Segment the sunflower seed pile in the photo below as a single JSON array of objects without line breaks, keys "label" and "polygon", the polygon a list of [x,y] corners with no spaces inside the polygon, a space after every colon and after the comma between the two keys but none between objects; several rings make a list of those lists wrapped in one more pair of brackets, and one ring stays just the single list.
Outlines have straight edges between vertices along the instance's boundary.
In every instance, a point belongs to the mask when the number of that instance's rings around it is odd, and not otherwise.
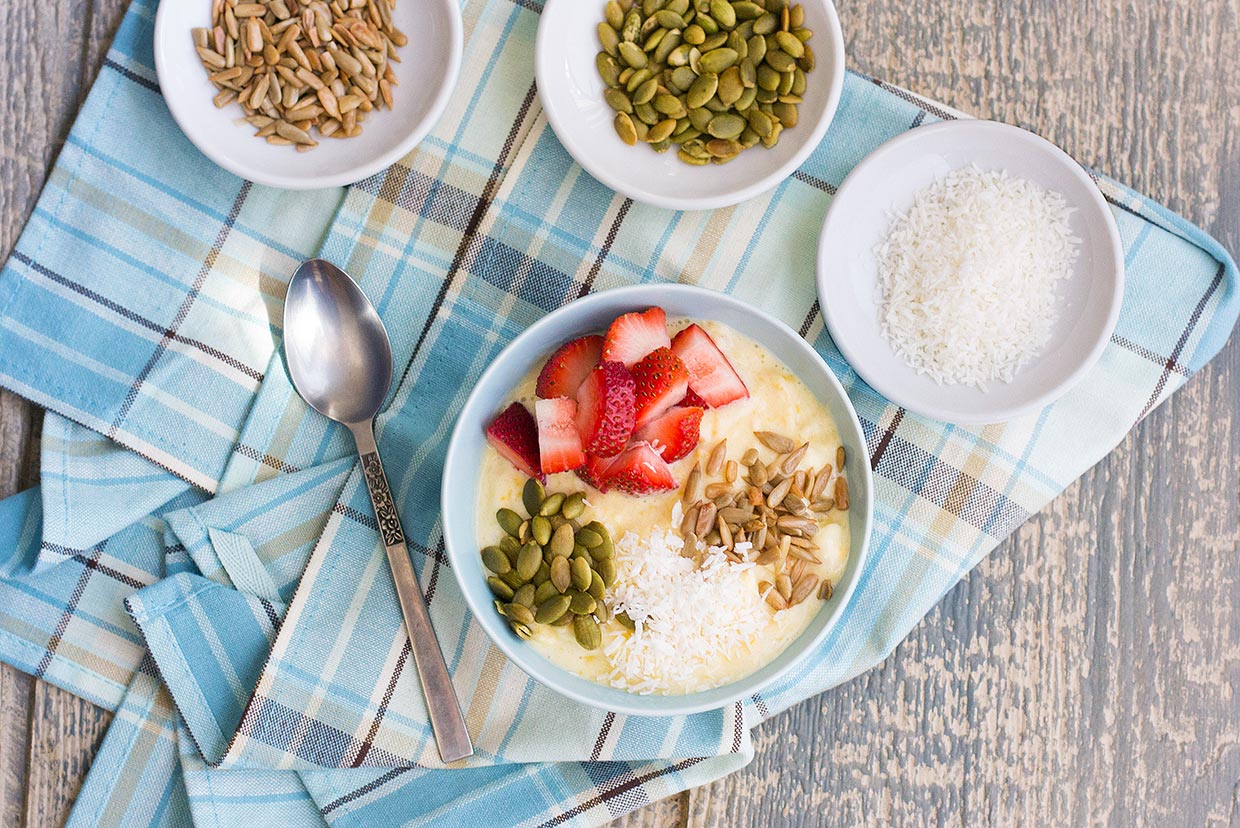
[{"label": "sunflower seed pile", "polygon": [[658,153],[676,146],[679,159],[689,164],[726,163],[756,144],[774,148],[783,130],[796,126],[807,74],[815,67],[815,55],[808,42],[813,32],[804,26],[804,8],[784,0],[609,0],[597,30],[602,49],[595,64],[606,85],[604,99],[616,112],[614,127],[625,144],[647,143]]},{"label": "sunflower seed pile", "polygon": [[[837,449],[834,462],[817,469],[801,466],[810,446],[771,431],[757,431],[755,436],[774,456],[767,462],[756,447],[748,450],[737,460],[727,458],[727,440],[720,441],[710,452],[704,469],[699,463],[689,473],[681,496],[685,512],[680,528],[687,555],[695,555],[698,541],[723,548],[729,560],[738,563],[748,560],[772,567],[775,582],[763,581],[758,585],[769,605],[778,611],[798,604],[814,593],[824,601],[832,595],[832,584],[811,571],[811,566],[823,563],[815,539],[821,521],[834,510],[849,509],[848,485],[844,472],[847,454],[842,446]],[[746,555],[737,550],[737,546],[747,542],[752,546]]]},{"label": "sunflower seed pile", "polygon": [[191,30],[196,50],[216,89],[215,106],[222,108],[235,101],[242,107],[247,120],[268,143],[293,146],[303,152],[319,145],[314,136],[344,138],[359,135],[368,112],[393,106],[393,88],[397,82],[391,63],[398,62],[397,48],[407,43],[407,36],[393,25],[391,13],[396,0],[212,0],[212,27]]},{"label": "sunflower seed pile", "polygon": [[480,550],[484,566],[492,573],[487,579],[498,612],[507,618],[512,631],[523,640],[531,637],[534,625],[573,626],[574,638],[586,650],[598,649],[602,641],[600,623],[611,618],[605,599],[606,589],[616,578],[613,541],[607,528],[599,522],[580,523],[586,505],[584,492],[548,494],[538,480],[530,478],[526,483],[521,496],[528,518],[509,508],[500,508],[495,517],[504,534],[498,543]]}]

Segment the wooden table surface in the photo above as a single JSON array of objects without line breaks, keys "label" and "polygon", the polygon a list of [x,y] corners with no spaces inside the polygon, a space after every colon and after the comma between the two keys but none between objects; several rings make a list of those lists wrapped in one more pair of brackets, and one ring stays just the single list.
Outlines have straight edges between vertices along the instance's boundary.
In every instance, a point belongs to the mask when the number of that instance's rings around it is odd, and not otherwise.
[{"label": "wooden table surface", "polygon": [[[941,602],[886,662],[868,673],[769,722],[756,734],[757,758],[746,770],[710,786],[649,806],[614,824],[628,828],[899,825],[1240,826],[1240,419],[1240,336],[1223,353],[1129,435],[1111,455],[1002,545]],[[1203,226],[1234,252],[1240,249],[1240,0],[838,0],[851,66],[971,112],[1032,128],[1083,162],[1143,191]],[[8,256],[123,15],[125,0],[42,0],[0,3],[0,256]],[[61,826],[109,722],[107,712],[5,666],[0,673],[0,826]],[[38,410],[0,391],[0,498],[37,483]]]}]

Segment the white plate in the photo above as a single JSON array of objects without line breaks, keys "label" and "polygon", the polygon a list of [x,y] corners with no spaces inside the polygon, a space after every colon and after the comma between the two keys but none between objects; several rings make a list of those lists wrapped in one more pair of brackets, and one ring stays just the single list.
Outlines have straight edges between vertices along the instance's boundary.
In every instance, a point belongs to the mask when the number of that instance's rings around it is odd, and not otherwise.
[{"label": "white plate", "polygon": [[[953,423],[980,424],[1006,421],[1046,406],[1068,391],[1096,362],[1114,330],[1122,301],[1124,278],[1123,253],[1115,220],[1097,187],[1082,168],[1058,147],[1025,130],[996,122],[961,120],[920,127],[890,140],[868,156],[849,174],[830,205],[819,241],[817,282],[820,302],[830,334],[851,366],[879,393],[916,414]],[[881,335],[875,250],[888,231],[893,213],[909,208],[916,192],[969,163],[984,169],[1001,169],[1061,194],[1073,212],[1070,227],[1081,243],[1073,274],[1060,289],[1061,314],[1049,346],[1008,383],[993,382],[985,392],[962,385],[941,385],[911,369]]]},{"label": "white plate", "polygon": [[604,84],[595,66],[596,55],[601,51],[595,28],[603,19],[604,0],[546,0],[538,30],[535,59],[538,92],[552,129],[573,158],[595,178],[614,190],[637,201],[675,210],[713,209],[733,205],[775,187],[803,162],[823,138],[838,105],[844,80],[844,42],[838,17],[830,0],[798,0],[805,9],[805,25],[814,32],[811,42],[817,66],[807,77],[807,90],[799,110],[798,126],[784,131],[775,148],[753,147],[726,165],[691,166],[679,160],[672,149],[660,155],[642,145],[629,147],[620,140],[613,127],[615,112],[603,101]]},{"label": "white plate", "polygon": [[371,112],[364,123],[362,134],[350,139],[320,138],[318,148],[301,154],[292,147],[271,145],[254,135],[255,129],[244,121],[241,107],[234,103],[218,110],[211,101],[217,91],[209,80],[192,42],[191,29],[210,25],[211,0],[168,0],[159,4],[155,32],[155,60],[161,90],[177,123],[198,149],[214,162],[233,173],[260,184],[288,189],[307,189],[348,185],[380,171],[406,155],[428,133],[444,110],[459,73],[463,43],[463,26],[456,0],[417,0],[397,3],[392,15],[396,25],[410,40],[398,53],[402,63],[392,63],[399,83],[393,90],[394,109]]}]

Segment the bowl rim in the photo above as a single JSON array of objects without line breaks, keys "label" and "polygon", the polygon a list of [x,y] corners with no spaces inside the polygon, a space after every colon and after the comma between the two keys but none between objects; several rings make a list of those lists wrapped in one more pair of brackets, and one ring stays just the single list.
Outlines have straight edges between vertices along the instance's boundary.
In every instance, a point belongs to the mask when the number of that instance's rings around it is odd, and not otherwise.
[{"label": "bowl rim", "polygon": [[[505,370],[504,357],[524,341],[537,338],[543,330],[561,325],[565,317],[601,303],[612,303],[633,297],[628,303],[634,307],[658,305],[658,295],[671,291],[698,297],[703,303],[720,302],[761,319],[787,337],[791,347],[810,357],[820,368],[828,384],[844,405],[847,425],[836,418],[842,437],[848,427],[859,446],[866,447],[865,433],[852,402],[833,370],[809,343],[784,322],[730,295],[697,286],[673,283],[631,285],[600,291],[570,302],[545,315],[508,343],[479,377],[458,414],[445,455],[440,494],[441,524],[445,550],[468,608],[493,644],[532,680],[558,694],[597,709],[642,716],[675,716],[720,709],[760,691],[801,665],[832,632],[848,608],[856,588],[863,576],[873,529],[874,501],[873,475],[868,462],[857,463],[864,495],[864,510],[850,510],[850,544],[859,531],[861,544],[850,550],[849,567],[853,574],[823,627],[803,643],[804,631],[787,646],[801,648],[800,654],[777,669],[767,671],[771,663],[729,684],[690,694],[674,695],[643,695],[612,688],[634,702],[616,704],[613,700],[603,701],[558,685],[542,673],[546,665],[563,670],[529,647],[506,636],[494,634],[489,623],[482,619],[494,611],[489,598],[484,605],[477,603],[464,582],[464,569],[456,560],[467,552],[456,548],[450,539],[448,515],[460,506],[451,493],[457,490],[457,456],[471,435],[464,434],[465,413],[481,404],[480,391],[492,376]],[[735,688],[722,698],[713,700],[700,698],[727,688]],[[467,500],[471,514],[476,510],[474,499]],[[481,433],[472,439],[483,440]],[[702,318],[711,318],[708,310]],[[655,700],[647,705],[641,700]]]},{"label": "bowl rim", "polygon": [[818,68],[830,68],[832,72],[826,107],[819,121],[807,135],[804,142],[782,166],[749,184],[718,196],[665,196],[642,188],[638,182],[610,172],[572,140],[570,132],[564,128],[561,116],[544,91],[550,87],[550,55],[557,53],[551,44],[550,21],[555,10],[572,2],[579,3],[584,0],[546,0],[539,23],[535,47],[535,76],[540,102],[554,133],[571,157],[594,178],[611,189],[637,202],[679,211],[706,210],[732,206],[772,189],[794,173],[821,143],[837,112],[842,96],[845,74],[845,45],[842,27],[833,0],[800,0],[822,4],[828,23],[826,32],[815,30],[814,35],[829,37],[833,59],[829,64],[820,64]]},{"label": "bowl rim", "polygon": [[[883,397],[917,415],[957,425],[980,426],[1006,422],[1042,409],[1059,399],[1079,383],[1100,359],[1116,327],[1122,307],[1126,281],[1123,248],[1117,224],[1100,189],[1087,171],[1060,147],[1030,130],[993,120],[963,118],[926,125],[906,131],[886,141],[868,154],[849,172],[831,200],[819,233],[816,255],[816,287],[825,323],[834,342],[846,360],[862,379]],[[827,300],[830,276],[826,248],[829,226],[835,216],[843,213],[848,205],[847,195],[860,186],[861,174],[911,145],[943,132],[965,129],[996,133],[996,139],[1023,142],[1045,153],[1085,186],[1086,203],[1072,206],[1093,210],[1100,219],[1109,241],[1108,251],[1114,267],[1106,269],[1115,288],[1104,324],[1095,332],[1088,351],[1079,362],[1056,383],[1027,402],[994,407],[981,412],[969,413],[929,404],[906,393],[897,380],[876,375],[870,369],[864,354],[853,346],[840,331],[840,306]]]},{"label": "bowl rim", "polygon": [[[266,186],[288,190],[307,190],[351,185],[385,169],[406,155],[429,134],[444,112],[459,79],[464,46],[464,24],[459,4],[453,0],[444,0],[441,4],[447,11],[450,34],[449,60],[438,89],[425,116],[392,148],[368,160],[336,173],[319,175],[286,175],[270,173],[260,167],[239,162],[232,156],[221,152],[208,141],[199,141],[200,126],[185,103],[174,96],[163,96],[176,124],[194,146],[215,164],[241,178]],[[153,47],[157,80],[176,70],[175,62],[166,54],[167,28],[173,2],[159,4],[155,20]]]}]

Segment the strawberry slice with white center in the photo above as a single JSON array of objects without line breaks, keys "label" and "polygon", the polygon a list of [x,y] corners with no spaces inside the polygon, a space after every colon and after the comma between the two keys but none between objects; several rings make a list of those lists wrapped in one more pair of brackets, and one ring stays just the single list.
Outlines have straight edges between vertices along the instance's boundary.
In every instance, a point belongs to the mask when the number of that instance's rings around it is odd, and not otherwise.
[{"label": "strawberry slice with white center", "polygon": [[700,407],[674,407],[634,432],[633,441],[649,442],[667,463],[672,463],[686,456],[697,446],[700,436],[700,426],[704,410]]},{"label": "strawberry slice with white center", "polygon": [[589,373],[577,393],[577,426],[583,449],[588,453],[602,457],[612,457],[622,451],[628,441],[635,423],[635,384],[631,373],[619,362],[604,362]]},{"label": "strawberry slice with white center", "polygon": [[710,407],[717,408],[750,396],[747,388],[733,367],[706,331],[695,323],[676,334],[672,341],[671,351],[684,363],[689,375],[688,387]]},{"label": "strawberry slice with white center", "polygon": [[684,398],[688,389],[689,374],[683,362],[673,354],[670,348],[660,347],[633,366],[632,373],[636,386],[636,410],[635,427],[639,429],[665,412]]},{"label": "strawberry slice with white center", "polygon": [[577,477],[603,493],[609,491],[607,480],[610,468],[615,463],[616,457],[600,457],[596,455],[586,454],[584,464],[576,470]]},{"label": "strawberry slice with white center", "polygon": [[540,372],[536,384],[536,395],[544,399],[563,397],[575,399],[577,391],[588,374],[600,362],[603,346],[603,336],[595,334],[581,337],[568,341],[553,353]]},{"label": "strawberry slice with white center", "polygon": [[622,315],[613,321],[604,338],[602,357],[603,361],[618,361],[629,369],[653,351],[662,347],[670,347],[671,342],[666,329],[666,314],[662,308],[653,307],[643,312],[633,312]]},{"label": "strawberry slice with white center", "polygon": [[678,405],[686,407],[699,407],[704,409],[710,407],[707,403],[690,388],[684,399],[682,399]]},{"label": "strawberry slice with white center", "polygon": [[553,399],[540,399],[535,404],[535,415],[537,426],[541,470],[547,475],[575,469],[584,463],[585,458],[575,420],[578,405],[571,399],[561,397]]},{"label": "strawberry slice with white center", "polygon": [[652,445],[643,441],[633,444],[617,457],[608,471],[607,484],[610,488],[616,489],[637,497],[675,489],[677,485],[671,469]]},{"label": "strawberry slice with white center", "polygon": [[514,402],[491,423],[486,432],[488,442],[505,458],[524,474],[544,482],[546,478],[541,469],[539,450],[538,431],[534,418],[520,402]]}]

